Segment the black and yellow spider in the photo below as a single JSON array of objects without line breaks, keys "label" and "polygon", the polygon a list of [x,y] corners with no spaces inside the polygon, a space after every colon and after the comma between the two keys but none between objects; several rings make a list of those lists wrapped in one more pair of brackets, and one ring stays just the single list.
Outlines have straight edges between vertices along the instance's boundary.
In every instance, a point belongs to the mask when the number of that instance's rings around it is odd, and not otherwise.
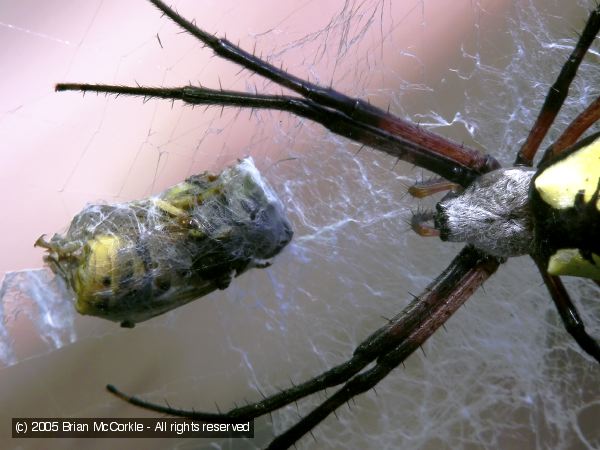
[{"label": "black and yellow spider", "polygon": [[[530,253],[536,262],[568,329],[585,351],[600,361],[599,345],[588,335],[557,275],[574,271],[563,267],[549,269],[549,262],[555,261],[561,249],[574,249],[577,262],[575,272],[594,270],[598,244],[593,239],[598,230],[597,190],[598,166],[583,164],[591,173],[581,175],[593,178],[573,188],[569,207],[582,213],[586,221],[576,232],[568,228],[557,232],[555,222],[571,226],[577,222],[562,219],[563,212],[556,204],[538,199],[539,190],[530,187],[531,175],[538,181],[549,171],[574,158],[587,157],[580,149],[597,159],[598,147],[597,134],[571,147],[598,116],[600,110],[599,101],[594,102],[547,152],[540,170],[535,174],[526,170],[497,171],[499,166],[494,159],[425,131],[386,112],[332,90],[320,87],[289,75],[231,44],[206,33],[181,17],[159,0],[150,0],[164,13],[219,54],[298,93],[301,97],[263,95],[189,87],[172,89],[72,84],[59,84],[56,90],[75,90],[178,99],[195,104],[216,104],[286,110],[318,122],[337,133],[430,170],[459,186],[457,190],[465,193],[449,197],[438,204],[438,213],[416,215],[413,224],[423,234],[440,232],[443,239],[466,241],[474,245],[466,246],[448,268],[406,310],[368,338],[359,346],[351,360],[310,381],[254,404],[234,410],[224,415],[182,411],[154,405],[126,396],[113,388],[109,389],[134,404],[165,413],[208,420],[225,416],[238,418],[257,417],[324,388],[347,383],[320,406],[272,443],[273,447],[288,446],[348,399],[374,386],[418,347],[492,274],[506,257]],[[564,99],[577,67],[600,29],[600,8],[595,7],[573,54],[547,98],[539,119],[516,159],[520,165],[531,166],[536,151]],[[491,201],[484,201],[483,212],[464,213],[486,194],[506,204],[506,194],[513,195],[519,188],[522,192],[508,202],[517,206],[497,213],[507,219],[489,221],[487,206]],[[499,223],[500,230],[490,242],[487,232],[466,229],[483,216],[483,228]],[[517,182],[514,189],[506,190],[513,172],[526,179]],[[412,190],[426,194],[436,188],[435,182]],[[551,177],[550,190],[563,181]],[[528,231],[524,236],[519,230],[516,237],[510,237],[515,229]],[[511,224],[509,234],[503,232],[507,222]],[[434,219],[434,228],[426,224],[428,219]],[[465,224],[451,225],[456,221]]]}]

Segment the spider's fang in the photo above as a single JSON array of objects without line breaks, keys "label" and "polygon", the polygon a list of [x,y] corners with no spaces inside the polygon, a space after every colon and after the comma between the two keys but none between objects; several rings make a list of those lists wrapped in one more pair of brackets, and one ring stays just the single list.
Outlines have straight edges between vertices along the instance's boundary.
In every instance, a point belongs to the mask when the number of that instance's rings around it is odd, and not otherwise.
[{"label": "spider's fang", "polygon": [[434,211],[425,211],[421,212],[413,213],[411,220],[411,226],[412,230],[421,236],[426,237],[433,237],[440,236],[440,231],[433,226],[426,223],[431,221],[435,218],[436,214]]}]

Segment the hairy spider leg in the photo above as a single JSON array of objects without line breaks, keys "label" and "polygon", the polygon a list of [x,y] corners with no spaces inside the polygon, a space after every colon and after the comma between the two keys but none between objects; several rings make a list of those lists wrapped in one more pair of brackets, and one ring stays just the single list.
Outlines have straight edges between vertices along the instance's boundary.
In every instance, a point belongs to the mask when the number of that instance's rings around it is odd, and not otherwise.
[{"label": "hairy spider leg", "polygon": [[273,440],[267,449],[281,449],[288,448],[336,409],[355,396],[365,392],[372,388],[425,342],[440,326],[444,324],[473,293],[496,271],[500,264],[499,260],[470,246],[465,246],[444,272],[414,301],[433,302],[435,305],[430,316],[420,318],[420,322],[400,344],[388,352],[378,357],[376,365],[352,378],[338,391],[310,413],[302,418],[298,423]]},{"label": "hairy spider leg", "polygon": [[180,100],[193,105],[219,105],[249,108],[272,109],[286,111],[311,120],[322,125],[337,134],[379,150],[432,171],[457,183],[468,185],[479,174],[470,168],[459,165],[454,161],[431,151],[421,144],[401,135],[392,133],[381,128],[377,128],[337,110],[323,106],[310,99],[283,95],[270,95],[247,93],[237,91],[217,90],[193,86],[174,88],[136,87],[96,84],[60,83],[56,85],[56,91],[74,91],[139,96],[146,98],[156,98]]},{"label": "hairy spider leg", "polygon": [[600,120],[600,95],[581,113],[570,123],[556,141],[547,148],[538,166],[540,166],[554,159],[571,146],[575,144],[576,142],[583,134],[587,130],[596,122]]},{"label": "hairy spider leg", "polygon": [[[168,17],[211,49],[218,55],[297,93],[323,108],[331,109],[348,118],[339,125],[343,128],[348,121],[354,124],[359,124],[402,139],[403,143],[410,142],[415,146],[420,147],[421,151],[416,153],[411,149],[396,151],[396,156],[406,161],[417,164],[463,186],[467,186],[479,175],[499,167],[499,163],[493,157],[483,154],[477,150],[466,147],[395,116],[364,101],[344,95],[330,88],[325,88],[301,79],[283,70],[272,65],[226,40],[218,38],[197,27],[194,23],[187,20],[160,0],[148,0]],[[75,85],[59,84],[57,90],[75,89]],[[129,94],[135,95],[135,88],[130,88]],[[377,140],[368,144],[377,147]],[[353,139],[359,140],[355,133],[351,135]],[[86,90],[93,91],[93,87],[89,86]],[[423,154],[429,155],[423,158]]]},{"label": "hairy spider leg", "polygon": [[600,363],[600,346],[597,341],[588,334],[578,312],[560,278],[556,276],[549,275],[547,271],[544,263],[535,261],[537,265],[559,313],[562,321],[567,331],[575,340],[582,349]]},{"label": "hairy spider leg", "polygon": [[[210,421],[230,419],[246,420],[256,418],[294,402],[309,395],[346,382],[341,389],[287,432],[278,437],[269,448],[287,448],[336,409],[351,398],[373,387],[426,341],[498,268],[501,261],[467,245],[440,275],[398,315],[363,341],[356,349],[351,359],[306,382],[281,391],[260,401],[219,414],[185,410],[154,404],[123,393],[111,385],[107,386],[108,391],[133,405],[158,412],[192,419]],[[377,363],[369,370],[358,373],[375,359]]]},{"label": "hairy spider leg", "polygon": [[555,82],[550,88],[536,121],[525,142],[519,151],[515,161],[515,165],[521,165],[532,166],[535,155],[542,141],[567,97],[570,85],[576,74],[579,66],[581,62],[600,30],[600,4],[591,13],[576,45],[567,61],[563,66]]}]

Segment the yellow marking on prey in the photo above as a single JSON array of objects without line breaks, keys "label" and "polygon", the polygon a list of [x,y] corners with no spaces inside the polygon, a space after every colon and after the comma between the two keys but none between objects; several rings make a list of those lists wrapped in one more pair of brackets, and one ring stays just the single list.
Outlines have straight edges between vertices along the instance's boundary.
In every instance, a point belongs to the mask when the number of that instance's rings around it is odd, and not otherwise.
[{"label": "yellow marking on prey", "polygon": [[144,266],[141,258],[134,256],[135,252],[128,251],[124,248],[126,244],[119,237],[110,235],[100,235],[87,242],[83,252],[83,256],[74,278],[73,288],[77,297],[76,306],[77,311],[82,314],[95,314],[94,300],[98,293],[104,291],[112,296],[118,292],[122,278],[126,275],[124,271],[130,271],[130,277],[141,277],[144,272]]}]

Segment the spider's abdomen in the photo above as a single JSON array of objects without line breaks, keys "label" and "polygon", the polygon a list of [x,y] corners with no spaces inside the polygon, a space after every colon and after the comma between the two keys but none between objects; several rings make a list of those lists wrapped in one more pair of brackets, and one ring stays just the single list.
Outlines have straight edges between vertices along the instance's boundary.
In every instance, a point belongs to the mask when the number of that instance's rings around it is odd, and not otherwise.
[{"label": "spider's abdomen", "polygon": [[440,238],[445,241],[466,242],[490,254],[501,257],[519,256],[530,253],[533,239],[533,227],[528,198],[530,183],[535,171],[525,168],[511,168],[509,169],[499,169],[482,175],[460,194],[448,194],[436,207],[435,226],[440,232]]},{"label": "spider's abdomen", "polygon": [[559,158],[541,167],[533,180],[531,188],[531,202],[534,218],[535,254],[546,263],[548,272],[553,275],[569,275],[600,279],[600,204],[599,200],[600,188],[600,138],[597,134],[582,141],[571,149],[561,154]]}]

